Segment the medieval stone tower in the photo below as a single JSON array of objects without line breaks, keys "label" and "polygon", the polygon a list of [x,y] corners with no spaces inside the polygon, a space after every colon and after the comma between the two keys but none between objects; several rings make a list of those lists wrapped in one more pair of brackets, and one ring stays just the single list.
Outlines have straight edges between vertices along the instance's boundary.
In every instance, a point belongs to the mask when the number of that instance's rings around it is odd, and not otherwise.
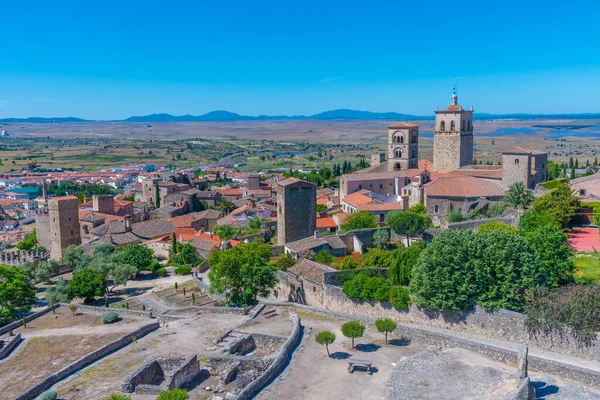
[{"label": "medieval stone tower", "polygon": [[277,231],[278,245],[283,245],[287,243],[313,235],[316,229],[316,184],[292,177],[277,183]]},{"label": "medieval stone tower", "polygon": [[63,250],[71,244],[77,245],[81,244],[78,201],[77,197],[71,196],[50,198],[48,202],[48,208],[39,210],[36,216],[36,228],[38,243],[50,250],[50,255],[53,260],[61,260]]},{"label": "medieval stone tower", "polygon": [[451,105],[442,111],[435,110],[436,116],[434,142],[434,170],[438,172],[447,172],[455,170],[463,166],[472,164],[473,156],[473,128],[472,123],[473,109],[469,110],[464,110],[458,103],[458,97],[454,91]]},{"label": "medieval stone tower", "polygon": [[394,171],[405,169],[418,168],[418,125],[403,122],[392,125],[388,127],[388,171]]}]

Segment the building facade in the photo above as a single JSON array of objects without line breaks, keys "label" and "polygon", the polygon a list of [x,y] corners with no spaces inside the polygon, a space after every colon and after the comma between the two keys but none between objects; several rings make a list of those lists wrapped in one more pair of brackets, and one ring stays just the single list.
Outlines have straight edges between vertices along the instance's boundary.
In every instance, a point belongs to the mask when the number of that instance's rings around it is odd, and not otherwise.
[{"label": "building facade", "polygon": [[70,245],[79,245],[81,242],[78,199],[72,196],[49,198],[47,209],[39,210],[36,216],[36,231],[39,245],[45,247],[50,250],[50,257],[54,260],[61,260],[63,250]]},{"label": "building facade", "polygon": [[435,110],[436,118],[434,140],[434,170],[438,172],[448,172],[453,171],[463,166],[472,164],[473,158],[473,109],[466,111],[458,103],[458,98],[455,92],[452,97],[452,104],[442,111]]},{"label": "building facade", "polygon": [[388,126],[388,171],[398,171],[404,169],[413,169],[418,167],[418,125],[404,122]]}]

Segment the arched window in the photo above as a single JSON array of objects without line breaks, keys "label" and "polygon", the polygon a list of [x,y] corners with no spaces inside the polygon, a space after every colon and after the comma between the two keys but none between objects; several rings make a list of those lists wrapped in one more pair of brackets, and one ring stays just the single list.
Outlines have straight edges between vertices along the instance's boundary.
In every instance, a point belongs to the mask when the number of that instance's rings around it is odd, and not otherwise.
[{"label": "arched window", "polygon": [[413,132],[412,135],[412,143],[416,143],[417,141],[417,136],[416,132]]},{"label": "arched window", "polygon": [[445,131],[445,121],[441,121],[440,125],[440,129],[441,131]]},{"label": "arched window", "polygon": [[400,136],[399,139],[401,144],[404,143],[404,136]]},{"label": "arched window", "polygon": [[462,122],[461,130],[466,130],[466,122],[464,119]]},{"label": "arched window", "polygon": [[400,149],[396,149],[395,152],[395,158],[402,158],[402,151]]},{"label": "arched window", "polygon": [[397,171],[401,169],[401,167],[400,163],[396,163],[394,169]]},{"label": "arched window", "polygon": [[451,131],[455,131],[455,121],[451,121],[451,125],[450,129]]},{"label": "arched window", "polygon": [[514,163],[517,164],[519,164],[519,159],[515,159]]},{"label": "arched window", "polygon": [[453,206],[451,202],[449,206],[450,211],[453,211],[454,207],[453,209]]}]

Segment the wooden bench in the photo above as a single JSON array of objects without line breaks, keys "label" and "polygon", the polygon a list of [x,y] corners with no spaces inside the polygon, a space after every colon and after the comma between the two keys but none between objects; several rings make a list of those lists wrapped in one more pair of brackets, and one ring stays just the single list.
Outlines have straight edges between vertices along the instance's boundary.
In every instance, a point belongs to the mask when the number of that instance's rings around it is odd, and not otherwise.
[{"label": "wooden bench", "polygon": [[366,367],[369,374],[372,374],[371,368],[372,364],[372,362],[367,360],[349,359],[348,360],[348,371],[349,373],[353,373],[356,366]]}]

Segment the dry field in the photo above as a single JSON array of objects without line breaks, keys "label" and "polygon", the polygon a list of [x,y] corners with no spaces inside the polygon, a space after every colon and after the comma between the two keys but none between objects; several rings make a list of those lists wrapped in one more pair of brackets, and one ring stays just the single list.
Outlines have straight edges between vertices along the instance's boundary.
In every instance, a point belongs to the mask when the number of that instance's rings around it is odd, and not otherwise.
[{"label": "dry field", "polygon": [[0,362],[0,398],[11,399],[16,397],[46,377],[87,354],[103,346],[136,329],[147,321],[130,320],[126,319],[109,325],[102,325],[99,315],[90,315],[77,313],[74,317],[71,311],[66,308],[58,308],[55,315],[51,312],[27,324],[27,327],[21,327],[14,332],[20,333],[25,340],[5,359]]}]

